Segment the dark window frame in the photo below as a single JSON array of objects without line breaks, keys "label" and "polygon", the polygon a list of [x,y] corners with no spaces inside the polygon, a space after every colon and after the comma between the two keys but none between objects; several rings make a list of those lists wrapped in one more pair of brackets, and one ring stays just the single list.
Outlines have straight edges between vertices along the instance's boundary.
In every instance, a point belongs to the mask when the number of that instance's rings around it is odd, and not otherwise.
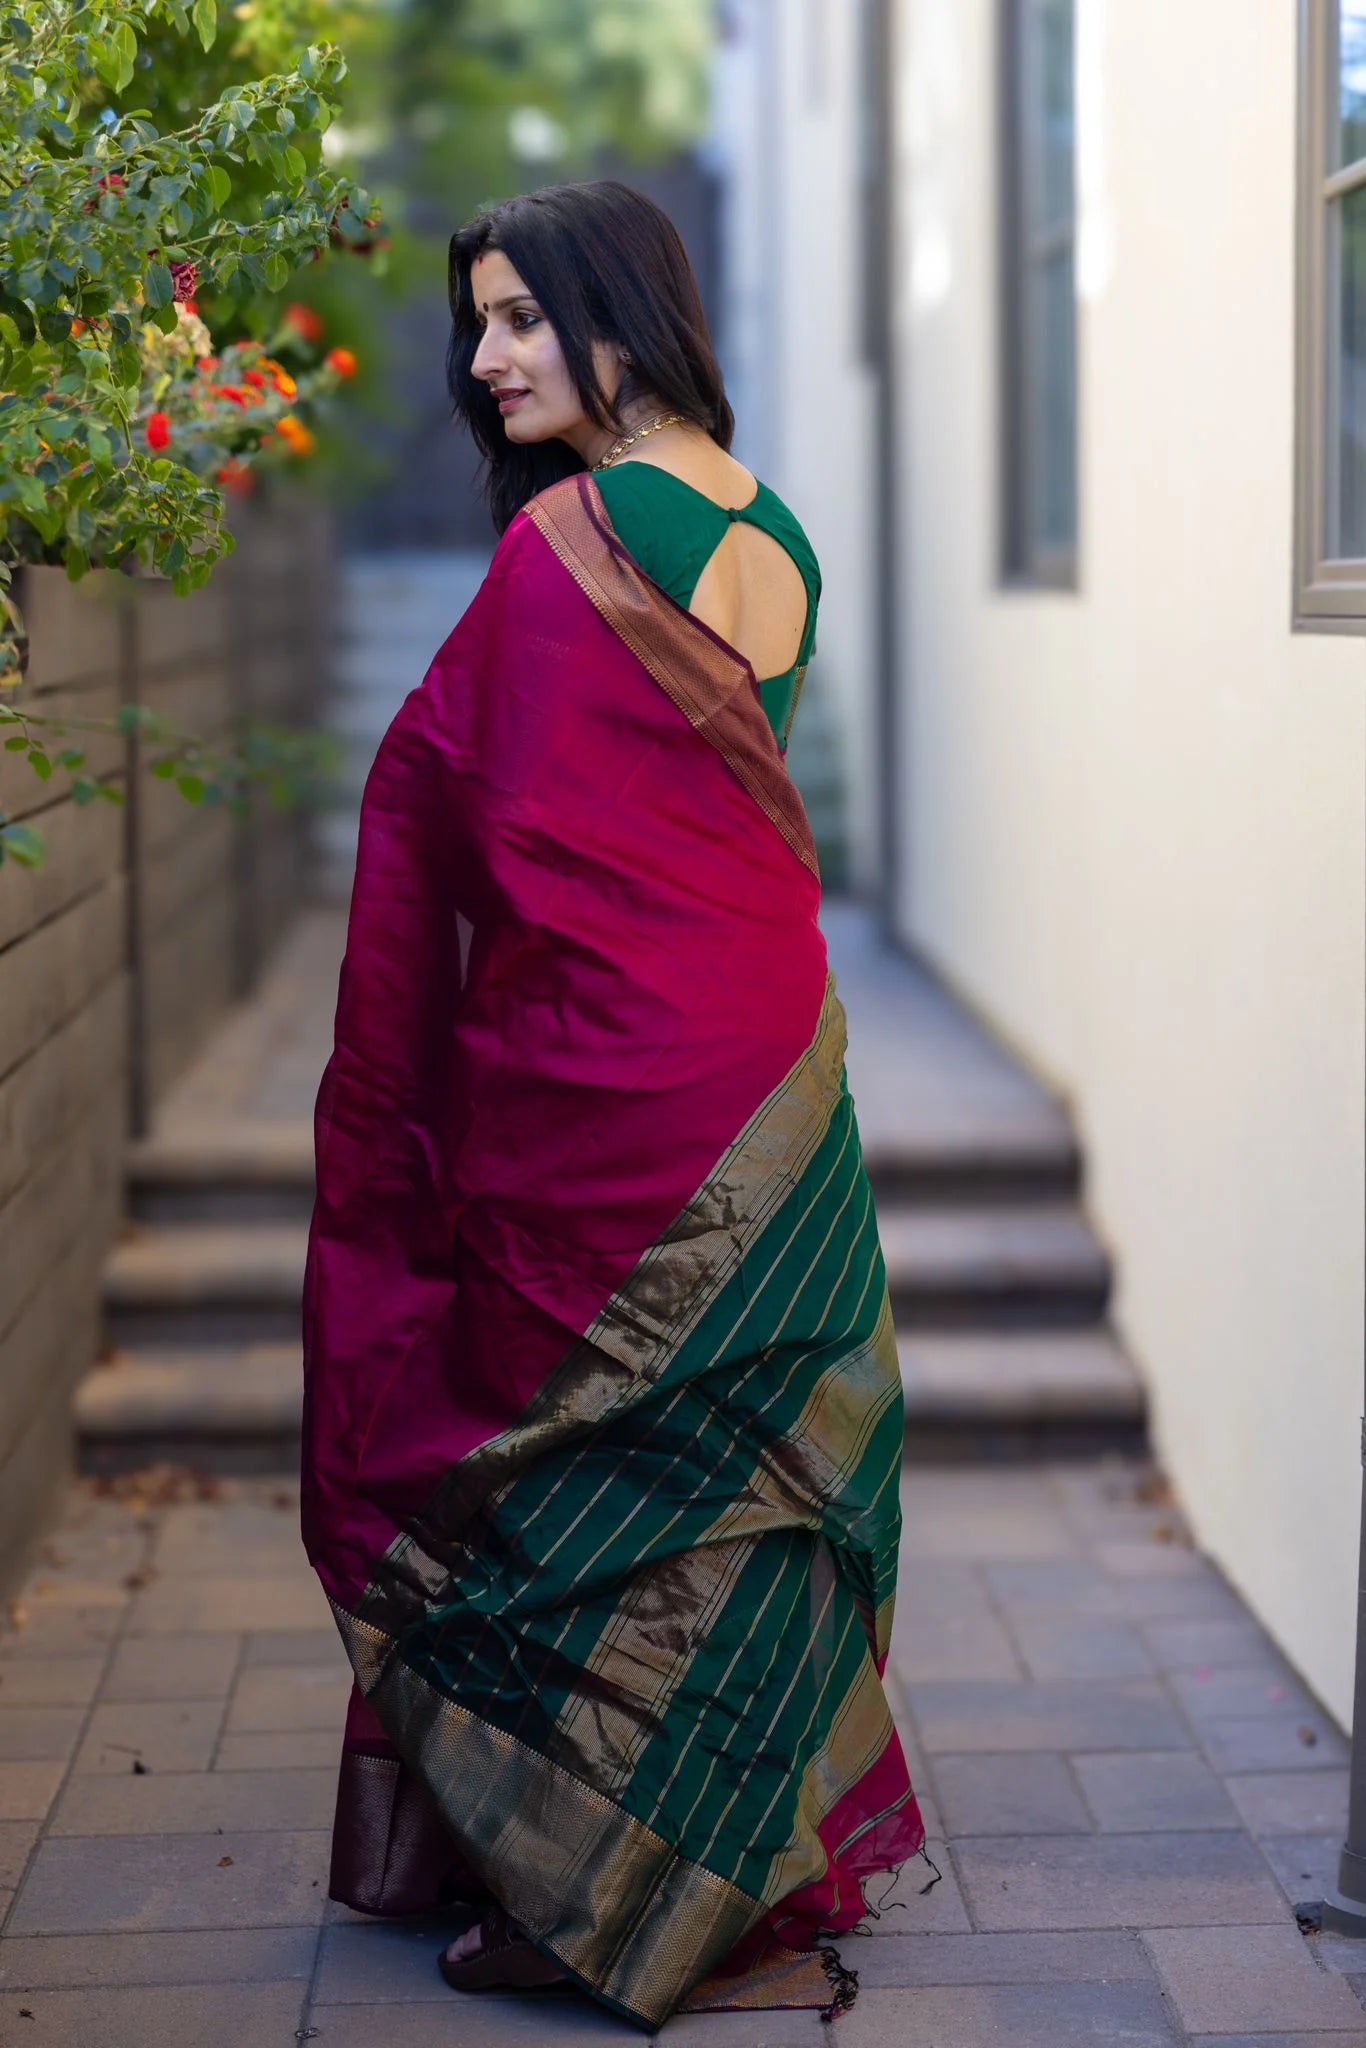
[{"label": "dark window frame", "polygon": [[1340,363],[1341,297],[1335,256],[1342,205],[1348,195],[1366,187],[1366,156],[1343,168],[1333,168],[1335,126],[1341,86],[1340,8],[1337,0],[1300,0],[1296,416],[1296,514],[1293,625],[1299,631],[1366,634],[1366,558],[1335,555],[1329,546],[1340,443],[1338,393]]},{"label": "dark window frame", "polygon": [[[999,0],[1001,382],[1001,576],[1006,585],[1076,591],[1079,581],[1080,505],[1080,334],[1075,280],[1077,243],[1075,93],[1067,206],[1049,214],[1044,186],[1044,109],[1040,17],[1047,0]],[[1039,281],[1046,268],[1060,257],[1071,259],[1070,435],[1062,457],[1070,463],[1071,532],[1063,543],[1041,532],[1039,505],[1049,464],[1061,459],[1049,443],[1047,352],[1040,331],[1043,300]],[[1075,10],[1070,25],[1075,67]]]}]

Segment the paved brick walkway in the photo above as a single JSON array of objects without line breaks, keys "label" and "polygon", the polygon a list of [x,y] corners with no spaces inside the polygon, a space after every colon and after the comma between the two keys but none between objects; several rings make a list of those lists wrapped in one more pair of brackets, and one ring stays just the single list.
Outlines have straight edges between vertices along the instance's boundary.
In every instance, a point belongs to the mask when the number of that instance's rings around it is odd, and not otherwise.
[{"label": "paved brick walkway", "polygon": [[[925,1865],[908,1867],[869,1938],[845,1942],[865,1989],[835,2037],[841,2048],[1068,2048],[1103,2041],[1138,2048],[1208,2037],[1266,2048],[1366,2048],[1366,1951],[1298,1933],[1289,1902],[1313,1892],[1335,1857],[1345,1806],[1344,1746],[1136,1467],[1114,1464],[1033,1470],[913,1469],[905,1477],[906,1550],[891,1683],[929,1815],[941,1881],[924,1895]],[[0,1886],[1,2048],[281,2048],[312,2038],[323,2048],[475,2048],[641,2039],[578,2001],[458,2000],[435,1975],[437,1929],[368,1925],[324,1901],[327,1836],[346,1674],[327,1612],[298,1547],[296,1489],[264,1481],[222,1482],[213,1497],[155,1474],[102,1496],[82,1484],[0,1643]],[[826,2040],[815,2014],[684,2018],[664,2030],[669,2044],[774,2048]]]}]

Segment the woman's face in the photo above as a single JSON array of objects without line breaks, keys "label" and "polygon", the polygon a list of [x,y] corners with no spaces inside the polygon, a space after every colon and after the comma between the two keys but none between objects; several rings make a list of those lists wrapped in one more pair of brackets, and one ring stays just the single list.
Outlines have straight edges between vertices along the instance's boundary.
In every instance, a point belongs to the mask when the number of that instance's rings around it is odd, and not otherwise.
[{"label": "woman's face", "polygon": [[[565,362],[554,328],[505,254],[494,248],[475,258],[471,275],[476,321],[484,329],[471,367],[474,377],[487,383],[499,406],[508,440],[525,445],[561,437],[587,461],[612,439],[587,417]],[[592,350],[599,380],[610,400],[614,398],[621,376],[620,351],[614,344],[595,340]]]}]

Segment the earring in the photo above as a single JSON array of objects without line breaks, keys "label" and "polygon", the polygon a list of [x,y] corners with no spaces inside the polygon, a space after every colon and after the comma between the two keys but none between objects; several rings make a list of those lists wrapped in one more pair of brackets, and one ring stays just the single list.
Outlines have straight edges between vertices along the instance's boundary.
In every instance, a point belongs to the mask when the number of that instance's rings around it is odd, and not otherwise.
[{"label": "earring", "polygon": [[621,360],[623,364],[628,366],[633,363],[633,358],[631,354],[628,350],[624,349],[621,352]]}]

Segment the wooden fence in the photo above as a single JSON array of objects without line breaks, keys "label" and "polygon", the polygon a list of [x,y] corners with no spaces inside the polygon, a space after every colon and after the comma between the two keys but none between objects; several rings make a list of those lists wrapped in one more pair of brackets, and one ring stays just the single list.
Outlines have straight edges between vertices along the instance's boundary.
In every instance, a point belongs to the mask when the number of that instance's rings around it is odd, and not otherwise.
[{"label": "wooden fence", "polygon": [[[193,806],[138,765],[138,741],[84,735],[91,772],[125,784],[127,806],[73,804],[64,773],[40,784],[22,755],[0,753],[0,810],[41,827],[48,845],[42,868],[0,867],[0,1585],[17,1577],[70,1459],[70,1399],[99,1345],[101,1270],[123,1212],[123,1150],[227,1006],[247,991],[308,887],[308,819],[264,810],[250,821]],[[26,571],[21,594],[31,633],[31,669],[16,702],[54,717],[110,719],[121,704],[143,703],[166,713],[180,729],[210,738],[252,722],[316,725],[326,684],[333,616],[331,524],[321,506],[283,495],[270,505],[250,505],[238,523],[239,549],[199,594],[181,601],[159,580],[103,575],[71,587],[60,570]]]}]

